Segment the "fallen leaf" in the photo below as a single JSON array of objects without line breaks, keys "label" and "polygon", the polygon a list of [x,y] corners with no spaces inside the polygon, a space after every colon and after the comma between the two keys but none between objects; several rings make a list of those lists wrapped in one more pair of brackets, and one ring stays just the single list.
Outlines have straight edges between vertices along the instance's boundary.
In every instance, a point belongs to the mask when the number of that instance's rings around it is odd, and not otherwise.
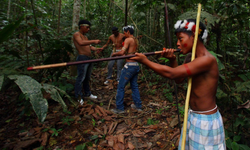
[{"label": "fallen leaf", "polygon": [[125,150],[125,148],[124,144],[120,143],[115,143],[113,147],[114,150]]},{"label": "fallen leaf", "polygon": [[133,136],[138,137],[143,137],[144,136],[144,132],[142,132],[139,130],[135,130],[133,131],[132,132]]},{"label": "fallen leaf", "polygon": [[136,149],[135,148],[134,145],[130,142],[127,143],[129,149],[132,150]]},{"label": "fallen leaf", "polygon": [[118,142],[120,142],[124,144],[124,135],[122,134],[120,134],[116,137],[118,137]]}]

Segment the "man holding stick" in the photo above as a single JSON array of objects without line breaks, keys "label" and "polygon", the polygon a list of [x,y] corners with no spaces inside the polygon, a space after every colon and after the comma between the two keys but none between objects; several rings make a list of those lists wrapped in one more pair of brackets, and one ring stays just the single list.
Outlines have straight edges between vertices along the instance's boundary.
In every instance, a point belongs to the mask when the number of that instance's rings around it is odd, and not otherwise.
[{"label": "man holding stick", "polygon": [[[91,23],[87,20],[80,20],[78,24],[79,26],[79,31],[74,33],[73,36],[73,41],[76,48],[79,54],[76,60],[79,61],[90,60],[91,58],[91,50],[94,51],[99,51],[103,49],[101,48],[97,48],[92,46],[91,44],[97,44],[101,42],[100,40],[88,40],[88,39],[85,34],[90,30]],[[77,76],[75,86],[75,97],[77,98],[81,105],[84,103],[83,98],[96,99],[98,97],[92,94],[91,93],[89,83],[92,70],[93,66],[93,64],[89,63],[87,64],[78,64],[77,67]],[[82,85],[85,93],[83,97],[82,89]]]},{"label": "man holding stick", "polygon": [[[126,85],[130,82],[130,84],[133,94],[132,92],[132,97],[135,104],[132,104],[131,107],[138,110],[139,111],[141,111],[142,105],[140,97],[140,95],[137,82],[138,75],[139,69],[140,71],[139,65],[136,61],[128,59],[126,59],[126,63],[123,68],[121,72],[121,77],[120,75],[119,83],[117,88],[116,103],[116,109],[112,109],[111,111],[118,114],[126,112],[124,110],[124,103],[123,105],[124,95],[125,91],[124,90]],[[123,28],[124,34],[126,37],[125,42],[124,40],[124,45],[120,51],[112,54],[112,58],[114,56],[120,56],[130,54],[134,54],[137,50],[138,46],[138,42],[137,40],[133,35],[134,31],[134,27],[129,25],[124,27]]]},{"label": "man holding stick", "polygon": [[[119,32],[117,27],[112,27],[112,32],[113,34],[109,37],[107,43],[101,48],[105,49],[111,42],[113,43],[112,46],[113,50],[110,56],[114,53],[120,51],[122,47],[123,37],[124,39],[124,34],[120,33]],[[119,81],[120,76],[122,67],[124,62],[124,59],[118,59],[118,60],[112,60],[108,62],[108,73],[107,80],[103,83],[106,85],[108,85],[109,82],[108,79],[112,79],[113,67],[115,63],[115,61],[117,62],[117,76],[116,80]]]},{"label": "man holding stick", "polygon": [[[187,58],[184,64],[179,66],[176,60],[176,56],[174,53],[175,49],[167,49],[163,50],[162,55],[170,60],[170,67],[163,65],[158,64],[148,60],[146,56],[142,54],[136,53],[136,57],[130,58],[131,60],[135,60],[147,66],[159,74],[163,76],[168,78],[173,79],[178,83],[182,82],[186,78],[191,77],[193,78],[191,94],[190,99],[190,108],[188,118],[185,149],[215,149],[222,150],[226,149],[225,140],[224,128],[222,118],[216,104],[216,89],[217,91],[219,73],[216,58],[212,55],[209,52],[204,45],[203,42],[206,41],[207,36],[207,32],[206,28],[204,24],[200,23],[195,59],[189,63]],[[183,54],[187,54],[192,51],[194,41],[196,22],[195,18],[182,21],[180,19],[175,25],[175,33],[178,39],[177,46]],[[179,149],[181,148],[182,134],[179,143]]]}]

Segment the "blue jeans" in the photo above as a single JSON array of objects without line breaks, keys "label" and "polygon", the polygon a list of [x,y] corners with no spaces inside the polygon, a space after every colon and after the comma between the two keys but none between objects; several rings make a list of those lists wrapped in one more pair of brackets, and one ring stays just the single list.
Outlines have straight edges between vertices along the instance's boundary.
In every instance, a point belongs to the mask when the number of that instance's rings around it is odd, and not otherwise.
[{"label": "blue jeans", "polygon": [[[119,81],[121,73],[121,69],[122,69],[124,63],[124,59],[118,59],[118,60],[112,60],[108,62],[108,74],[107,79],[112,79],[113,67],[115,63],[115,61],[117,62],[117,81]],[[110,56],[111,58],[111,56],[113,52],[112,52]]]},{"label": "blue jeans", "polygon": [[141,109],[142,105],[140,97],[140,95],[137,82],[138,74],[139,70],[140,70],[139,66],[137,62],[130,62],[125,64],[123,70],[122,68],[121,75],[119,81],[116,98],[116,105],[117,109],[122,110],[124,110],[124,105],[123,103],[124,99],[124,95],[125,91],[124,90],[126,85],[130,82],[130,86],[132,90],[132,97],[134,102],[136,106],[136,107]]},{"label": "blue jeans", "polygon": [[[91,94],[89,83],[92,70],[93,66],[93,64],[89,63],[87,64],[78,64],[77,67],[77,74],[78,74],[76,79],[75,88],[75,96],[77,99],[80,95],[82,99],[83,98],[82,87],[83,87],[85,95],[83,96],[90,96]],[[87,56],[83,55],[78,55],[76,61],[79,61],[90,60],[91,58]]]}]

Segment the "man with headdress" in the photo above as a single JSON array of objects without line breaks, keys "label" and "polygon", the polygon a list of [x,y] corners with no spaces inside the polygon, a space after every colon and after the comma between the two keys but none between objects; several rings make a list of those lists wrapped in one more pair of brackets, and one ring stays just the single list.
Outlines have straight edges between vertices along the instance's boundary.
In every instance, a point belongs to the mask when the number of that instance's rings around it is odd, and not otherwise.
[{"label": "man with headdress", "polygon": [[[108,46],[111,42],[113,43],[112,46],[113,52],[112,50],[110,57],[113,53],[118,52],[121,50],[124,36],[124,34],[120,33],[119,32],[117,27],[112,27],[112,32],[113,34],[109,37],[107,42],[102,48],[104,49],[108,47]],[[113,67],[116,61],[117,63],[117,76],[116,80],[119,81],[120,76],[122,67],[124,63],[124,59],[119,59],[117,60],[112,60],[108,62],[108,75],[106,79],[108,79],[103,83],[106,85],[108,85],[109,81],[110,80],[112,79]]]},{"label": "man with headdress", "polygon": [[[79,54],[76,60],[79,61],[90,60],[91,58],[91,51],[99,51],[103,49],[101,48],[97,48],[91,45],[92,44],[97,44],[101,42],[100,40],[88,40],[87,36],[85,34],[90,30],[91,24],[88,20],[80,20],[78,24],[79,28],[79,31],[74,33],[73,36],[73,41],[76,48]],[[97,96],[93,95],[91,92],[89,84],[91,74],[93,66],[93,64],[89,63],[87,64],[78,64],[77,67],[77,76],[75,86],[75,94],[76,100],[77,98],[81,105],[84,103],[83,98],[93,99],[97,99]],[[84,94],[83,96],[82,90],[82,86],[84,90]]]},{"label": "man with headdress", "polygon": [[[217,107],[216,102],[216,90],[217,90],[219,74],[217,61],[215,57],[208,51],[204,45],[208,35],[207,29],[203,23],[199,24],[198,38],[195,56],[195,59],[191,62],[186,59],[184,64],[179,66],[176,59],[176,55],[174,53],[175,49],[169,49],[163,50],[162,55],[170,60],[170,67],[152,62],[153,61],[148,60],[146,56],[142,54],[136,53],[136,57],[130,59],[135,60],[147,66],[153,70],[157,73],[163,76],[174,80],[178,83],[182,82],[186,78],[192,77],[192,86],[189,105],[190,107],[187,126],[186,141],[185,150],[192,149],[211,149],[222,150],[226,149],[225,140],[225,136],[223,122],[222,117]],[[196,19],[189,19],[187,20],[179,20],[175,25],[175,33],[177,37],[177,47],[181,49],[181,53],[186,54],[191,53],[194,42],[195,37]],[[182,134],[181,136],[179,145],[179,149],[181,149]]]}]

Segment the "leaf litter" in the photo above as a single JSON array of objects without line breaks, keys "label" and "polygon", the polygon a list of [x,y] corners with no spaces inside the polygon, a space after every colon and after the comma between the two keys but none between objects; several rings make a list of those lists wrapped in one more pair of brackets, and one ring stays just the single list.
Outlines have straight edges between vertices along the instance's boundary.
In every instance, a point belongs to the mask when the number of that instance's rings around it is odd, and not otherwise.
[{"label": "leaf litter", "polygon": [[[125,109],[125,114],[114,114],[109,110],[115,107],[115,98],[117,85],[117,81],[111,81],[107,86],[99,83],[105,81],[105,77],[101,75],[103,72],[99,70],[94,70],[92,79],[91,89],[98,89],[91,91],[98,96],[98,100],[87,101],[82,105],[80,105],[76,108],[72,106],[67,101],[69,114],[65,113],[58,103],[50,101],[48,114],[43,124],[40,123],[32,111],[27,121],[26,115],[20,116],[21,109],[15,109],[14,105],[19,92],[7,91],[1,95],[1,109],[8,113],[12,114],[11,116],[1,113],[2,117],[0,132],[0,147],[8,149],[35,149],[43,146],[44,150],[48,148],[73,150],[82,145],[86,145],[85,149],[109,150],[146,149],[158,150],[163,149],[177,149],[180,133],[178,125],[177,110],[174,104],[164,99],[160,98],[161,93],[149,94],[144,88],[148,86],[140,86],[140,84],[146,84],[138,80],[141,97],[143,105],[143,112],[138,112],[130,106],[133,102],[129,85],[126,88],[124,101]],[[152,87],[157,90],[162,86],[157,84]],[[6,122],[10,117],[13,121]],[[16,112],[9,113],[14,110]]]}]

